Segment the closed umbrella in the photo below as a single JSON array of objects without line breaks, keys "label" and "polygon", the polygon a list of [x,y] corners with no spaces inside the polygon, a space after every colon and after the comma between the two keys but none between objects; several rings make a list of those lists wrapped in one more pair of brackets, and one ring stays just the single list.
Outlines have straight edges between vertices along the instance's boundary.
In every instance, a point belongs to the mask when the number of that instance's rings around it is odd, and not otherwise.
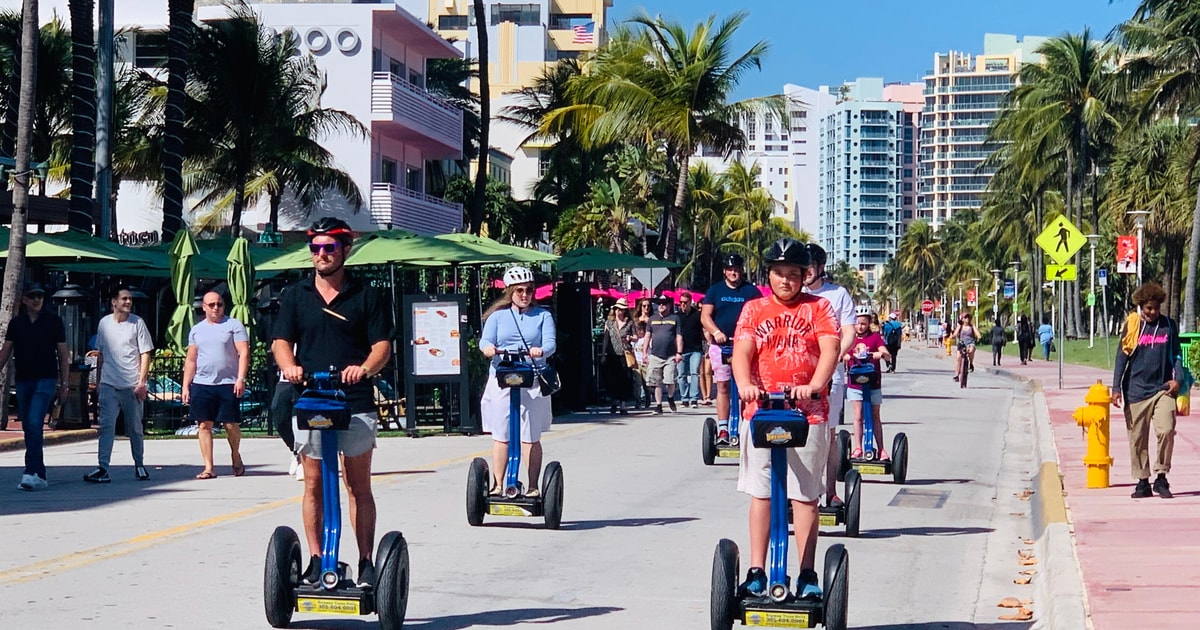
[{"label": "closed umbrella", "polygon": [[183,352],[187,346],[187,338],[193,323],[193,310],[194,278],[192,264],[192,259],[198,252],[195,240],[189,230],[182,230],[176,234],[169,255],[169,265],[171,273],[172,289],[177,303],[167,327],[167,340],[170,348],[178,352]]},{"label": "closed umbrella", "polygon": [[233,318],[239,321],[245,326],[249,338],[254,339],[253,329],[254,325],[254,312],[250,305],[251,293],[253,289],[255,276],[255,269],[250,253],[249,242],[243,236],[234,241],[227,258],[227,281],[232,305],[229,314]]}]

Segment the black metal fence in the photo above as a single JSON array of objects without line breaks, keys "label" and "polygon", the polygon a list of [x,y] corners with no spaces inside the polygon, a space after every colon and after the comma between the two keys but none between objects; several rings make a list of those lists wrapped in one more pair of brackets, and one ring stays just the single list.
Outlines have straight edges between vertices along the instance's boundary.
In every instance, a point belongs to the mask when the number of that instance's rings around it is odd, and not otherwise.
[{"label": "black metal fence", "polygon": [[[173,432],[193,422],[188,415],[188,407],[182,402],[182,386],[185,355],[159,349],[151,363],[147,381],[148,393],[144,406],[144,426],[147,431],[153,433]],[[269,410],[276,380],[275,371],[268,360],[265,344],[258,343],[252,350],[251,367],[247,375],[246,392],[239,402],[239,409],[243,429],[267,431]]]}]

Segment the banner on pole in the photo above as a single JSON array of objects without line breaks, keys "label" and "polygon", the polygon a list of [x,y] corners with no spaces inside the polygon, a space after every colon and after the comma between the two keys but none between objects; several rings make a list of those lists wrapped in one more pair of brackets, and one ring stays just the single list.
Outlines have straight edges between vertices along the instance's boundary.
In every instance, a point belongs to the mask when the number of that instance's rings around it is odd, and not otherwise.
[{"label": "banner on pole", "polygon": [[1138,249],[1136,236],[1128,235],[1117,236],[1116,257],[1116,272],[1122,274],[1137,274],[1137,269]]}]

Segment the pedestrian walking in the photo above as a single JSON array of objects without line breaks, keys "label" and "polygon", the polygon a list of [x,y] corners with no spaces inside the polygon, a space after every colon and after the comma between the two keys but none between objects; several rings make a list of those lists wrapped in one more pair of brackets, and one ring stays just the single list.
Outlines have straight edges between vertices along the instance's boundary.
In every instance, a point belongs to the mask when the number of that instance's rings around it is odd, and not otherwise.
[{"label": "pedestrian walking", "polygon": [[213,422],[222,422],[231,451],[233,476],[243,476],[245,469],[239,450],[241,438],[239,400],[244,395],[250,359],[249,341],[246,329],[240,321],[225,315],[226,300],[220,293],[208,292],[201,298],[205,317],[189,331],[182,387],[183,404],[189,405],[189,416],[198,426],[197,433],[204,469],[194,477],[199,480],[217,478],[213,461]]},{"label": "pedestrian walking", "polygon": [[1001,324],[998,317],[989,333],[990,344],[992,349],[993,366],[1000,366],[1003,349],[1006,345],[1007,341],[1007,337],[1005,329]]},{"label": "pedestrian walking", "polygon": [[1049,362],[1051,353],[1055,350],[1054,344],[1055,336],[1055,332],[1048,319],[1043,317],[1042,323],[1037,330],[1038,338],[1043,350],[1045,360]]},{"label": "pedestrian walking", "polygon": [[670,409],[673,413],[678,409],[674,400],[677,364],[682,360],[683,345],[678,316],[671,312],[672,302],[671,298],[659,295],[655,300],[659,310],[650,320],[647,327],[646,338],[647,351],[646,362],[647,384],[654,390],[655,414],[663,414],[662,406],[665,388],[666,398]]},{"label": "pedestrian walking", "polygon": [[69,381],[69,351],[66,343],[64,322],[57,315],[43,310],[46,293],[42,285],[31,283],[24,286],[21,301],[23,311],[9,323],[3,344],[0,348],[0,366],[7,365],[10,358],[14,358],[17,407],[24,437],[25,453],[24,469],[18,488],[27,492],[48,486],[43,449],[43,426],[46,415],[56,397],[65,399]]},{"label": "pedestrian walking", "polygon": [[[1142,498],[1151,496],[1152,491],[1164,498],[1173,498],[1167,476],[1171,468],[1176,422],[1176,396],[1184,379],[1178,324],[1159,310],[1167,297],[1163,288],[1156,282],[1142,284],[1134,293],[1132,299],[1137,308],[1126,320],[1115,362],[1111,400],[1113,405],[1123,409],[1128,433],[1132,476],[1138,481],[1131,497]],[[1156,476],[1152,487],[1150,483],[1149,436],[1152,424],[1156,435],[1156,444],[1153,471]]]},{"label": "pedestrian walking", "polygon": [[1021,364],[1025,365],[1032,359],[1032,350],[1034,346],[1035,332],[1027,316],[1021,315],[1018,319],[1016,327],[1016,335],[1019,351]]},{"label": "pedestrian walking", "polygon": [[903,323],[899,321],[898,315],[895,311],[888,314],[888,321],[883,324],[881,332],[886,344],[890,357],[887,361],[887,372],[894,373],[896,368],[897,361],[897,357],[902,345],[904,334],[904,328]]},{"label": "pedestrian walking", "polygon": [[131,291],[122,287],[111,291],[110,298],[112,313],[100,319],[96,340],[97,352],[99,423],[98,448],[98,468],[84,476],[84,480],[93,483],[107,483],[111,481],[108,469],[115,436],[116,420],[119,413],[123,415],[125,431],[130,443],[136,479],[146,481],[151,477],[144,465],[143,404],[147,394],[147,380],[151,357],[154,350],[153,340],[143,319],[132,313],[133,299]]},{"label": "pedestrian walking", "polygon": [[682,340],[682,356],[677,377],[679,398],[684,407],[698,408],[700,406],[699,373],[704,342],[704,331],[699,310],[694,304],[690,292],[682,290],[678,298],[679,308],[677,314],[680,323],[679,329]]},{"label": "pedestrian walking", "polygon": [[610,413],[624,415],[628,414],[624,404],[632,397],[633,371],[637,364],[631,344],[634,339],[634,323],[630,317],[627,301],[621,297],[609,310],[609,314],[605,324],[602,346],[604,350],[601,358],[606,392],[611,402]]}]

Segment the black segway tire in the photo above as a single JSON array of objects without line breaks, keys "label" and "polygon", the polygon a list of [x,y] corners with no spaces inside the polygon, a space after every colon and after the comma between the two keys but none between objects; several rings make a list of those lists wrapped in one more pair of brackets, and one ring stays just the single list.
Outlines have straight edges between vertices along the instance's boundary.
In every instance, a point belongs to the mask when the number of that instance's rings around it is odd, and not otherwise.
[{"label": "black segway tire", "polygon": [[825,556],[823,593],[824,627],[828,630],[847,630],[848,591],[849,567],[848,554],[843,544],[836,544],[829,547]]},{"label": "black segway tire", "polygon": [[301,564],[302,560],[300,542],[295,531],[285,526],[279,526],[272,533],[266,554],[264,576],[264,606],[268,623],[275,628],[286,628],[290,623],[295,607],[293,590],[299,583],[302,570]]},{"label": "black segway tire", "polygon": [[893,459],[892,469],[893,481],[897,484],[904,484],[907,478],[908,456],[908,441],[907,436],[903,433],[897,433],[894,438],[892,452],[891,454]]},{"label": "black segway tire", "polygon": [[562,469],[560,463],[555,460],[546,465],[543,475],[543,512],[544,522],[547,529],[556,530],[560,527],[562,514],[564,494],[564,483]]},{"label": "black segway tire", "polygon": [[860,533],[861,482],[861,476],[858,471],[852,469],[846,473],[845,482],[846,499],[844,504],[845,516],[845,532],[848,537],[858,537]]},{"label": "black segway tire", "polygon": [[468,523],[472,526],[480,526],[483,522],[487,507],[487,495],[490,488],[490,476],[487,462],[482,458],[474,458],[469,469],[466,496],[466,510]]},{"label": "black segway tire", "polygon": [[849,432],[845,430],[840,430],[837,435],[837,447],[839,455],[839,464],[836,477],[837,481],[844,481],[847,473],[851,468],[850,458],[851,452],[851,437]]},{"label": "black segway tire", "polygon": [[712,418],[706,418],[703,425],[702,434],[702,457],[703,463],[707,466],[711,466],[714,464],[717,452],[716,442],[717,434],[717,422]]},{"label": "black segway tire", "polygon": [[733,626],[736,607],[737,583],[739,572],[739,552],[736,543],[727,539],[720,539],[714,555],[710,601],[711,630],[730,630]]},{"label": "black segway tire", "polygon": [[375,605],[378,615],[380,628],[384,630],[401,630],[405,619],[408,600],[410,569],[407,544],[401,532],[391,531],[384,535],[380,542],[377,557],[379,562],[377,571],[378,581],[375,587]]}]

